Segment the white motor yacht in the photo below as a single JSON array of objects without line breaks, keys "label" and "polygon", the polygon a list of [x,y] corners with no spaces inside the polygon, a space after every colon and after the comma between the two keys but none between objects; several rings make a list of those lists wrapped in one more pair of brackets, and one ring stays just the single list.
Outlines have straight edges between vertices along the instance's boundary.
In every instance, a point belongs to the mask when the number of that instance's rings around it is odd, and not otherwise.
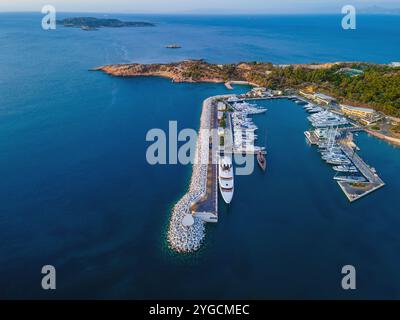
[{"label": "white motor yacht", "polygon": [[219,184],[221,195],[225,202],[228,204],[232,201],[234,189],[234,177],[232,160],[230,156],[221,156],[219,159],[219,166],[218,170]]}]

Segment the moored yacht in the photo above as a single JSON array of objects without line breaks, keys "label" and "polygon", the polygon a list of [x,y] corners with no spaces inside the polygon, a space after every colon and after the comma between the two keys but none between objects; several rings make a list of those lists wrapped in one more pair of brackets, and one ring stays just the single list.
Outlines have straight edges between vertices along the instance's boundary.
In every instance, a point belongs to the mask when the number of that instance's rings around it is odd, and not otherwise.
[{"label": "moored yacht", "polygon": [[334,166],[333,169],[334,170],[338,172],[344,172],[357,173],[358,171],[356,167],[351,165],[342,165],[338,166]]},{"label": "moored yacht", "polygon": [[351,161],[347,159],[339,158],[332,158],[324,160],[329,164],[334,165],[350,165],[351,163]]},{"label": "moored yacht", "polygon": [[365,182],[367,181],[364,177],[360,176],[336,176],[335,175],[334,180],[344,182],[354,183],[361,182]]},{"label": "moored yacht", "polygon": [[222,197],[227,204],[228,204],[232,201],[234,189],[234,177],[232,159],[230,156],[220,156],[219,161],[218,172],[218,176],[220,191]]}]

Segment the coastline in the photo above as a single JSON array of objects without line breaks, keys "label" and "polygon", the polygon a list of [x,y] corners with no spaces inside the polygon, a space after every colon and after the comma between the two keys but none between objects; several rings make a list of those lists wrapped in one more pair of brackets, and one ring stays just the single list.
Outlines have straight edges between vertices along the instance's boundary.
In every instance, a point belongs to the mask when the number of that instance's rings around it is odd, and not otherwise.
[{"label": "coastline", "polygon": [[116,77],[161,77],[169,79],[173,82],[180,83],[225,83],[226,79],[219,77],[208,76],[194,77],[185,74],[187,70],[192,66],[192,62],[196,65],[197,61],[187,61],[180,64],[172,64],[168,66],[162,65],[153,65],[131,64],[121,64],[101,66],[92,69],[89,71],[101,71],[109,75]]},{"label": "coastline", "polygon": [[400,139],[384,135],[378,132],[373,131],[369,129],[364,130],[369,134],[375,137],[385,141],[392,145],[399,146],[400,148]]},{"label": "coastline", "polygon": [[[234,84],[243,85],[248,85],[256,87],[266,87],[262,77],[267,75],[272,71],[267,71],[271,66],[267,63],[259,63],[241,62],[231,65],[220,65],[210,64],[203,60],[184,60],[180,62],[161,64],[140,64],[136,63],[124,64],[114,64],[102,66],[91,69],[91,71],[100,71],[115,77],[160,77],[168,79],[175,83],[223,83],[227,89],[232,90]],[[296,69],[310,69],[314,70],[321,69],[328,69],[334,66],[350,65],[353,62],[328,62],[330,63],[308,64],[294,64],[288,65]],[[396,146],[400,146],[400,139],[366,129],[367,132],[377,138],[385,141]],[[274,68],[284,68],[283,66],[272,66]],[[390,118],[390,115],[384,115]]]}]

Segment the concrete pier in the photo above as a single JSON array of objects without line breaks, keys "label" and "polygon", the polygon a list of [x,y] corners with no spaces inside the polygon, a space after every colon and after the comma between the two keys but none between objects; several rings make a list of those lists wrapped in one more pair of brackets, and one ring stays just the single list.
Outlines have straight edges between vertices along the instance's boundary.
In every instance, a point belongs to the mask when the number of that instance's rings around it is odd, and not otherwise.
[{"label": "concrete pier", "polygon": [[366,182],[350,182],[338,181],[339,185],[351,203],[379,189],[385,185],[385,184],[382,180],[376,173],[373,169],[366,164],[350,145],[351,141],[344,139],[340,139],[339,143],[342,150],[346,155],[352,161],[354,165],[359,171],[367,180]]}]

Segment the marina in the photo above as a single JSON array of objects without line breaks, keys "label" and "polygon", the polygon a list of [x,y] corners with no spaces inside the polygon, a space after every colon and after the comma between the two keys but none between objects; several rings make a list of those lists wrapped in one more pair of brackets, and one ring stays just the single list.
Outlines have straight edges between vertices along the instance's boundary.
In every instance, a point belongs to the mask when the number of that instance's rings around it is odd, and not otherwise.
[{"label": "marina", "polygon": [[189,191],[178,202],[173,209],[168,234],[168,238],[171,248],[179,252],[191,252],[199,249],[205,237],[205,223],[218,223],[218,190],[224,202],[228,205],[232,202],[234,195],[234,163],[233,159],[235,154],[248,155],[253,155],[262,171],[266,171],[266,146],[256,146],[258,126],[253,123],[252,116],[264,113],[268,110],[250,102],[260,100],[290,99],[312,115],[306,117],[315,129],[304,132],[308,143],[316,146],[322,160],[331,165],[333,170],[336,174],[333,178],[338,184],[350,202],[358,200],[385,185],[373,168],[367,165],[356,153],[357,147],[353,141],[353,132],[362,131],[363,127],[356,125],[340,114],[331,111],[328,107],[309,102],[302,98],[295,96],[273,95],[247,99],[245,95],[222,95],[208,98],[204,101],[194,163]]}]

